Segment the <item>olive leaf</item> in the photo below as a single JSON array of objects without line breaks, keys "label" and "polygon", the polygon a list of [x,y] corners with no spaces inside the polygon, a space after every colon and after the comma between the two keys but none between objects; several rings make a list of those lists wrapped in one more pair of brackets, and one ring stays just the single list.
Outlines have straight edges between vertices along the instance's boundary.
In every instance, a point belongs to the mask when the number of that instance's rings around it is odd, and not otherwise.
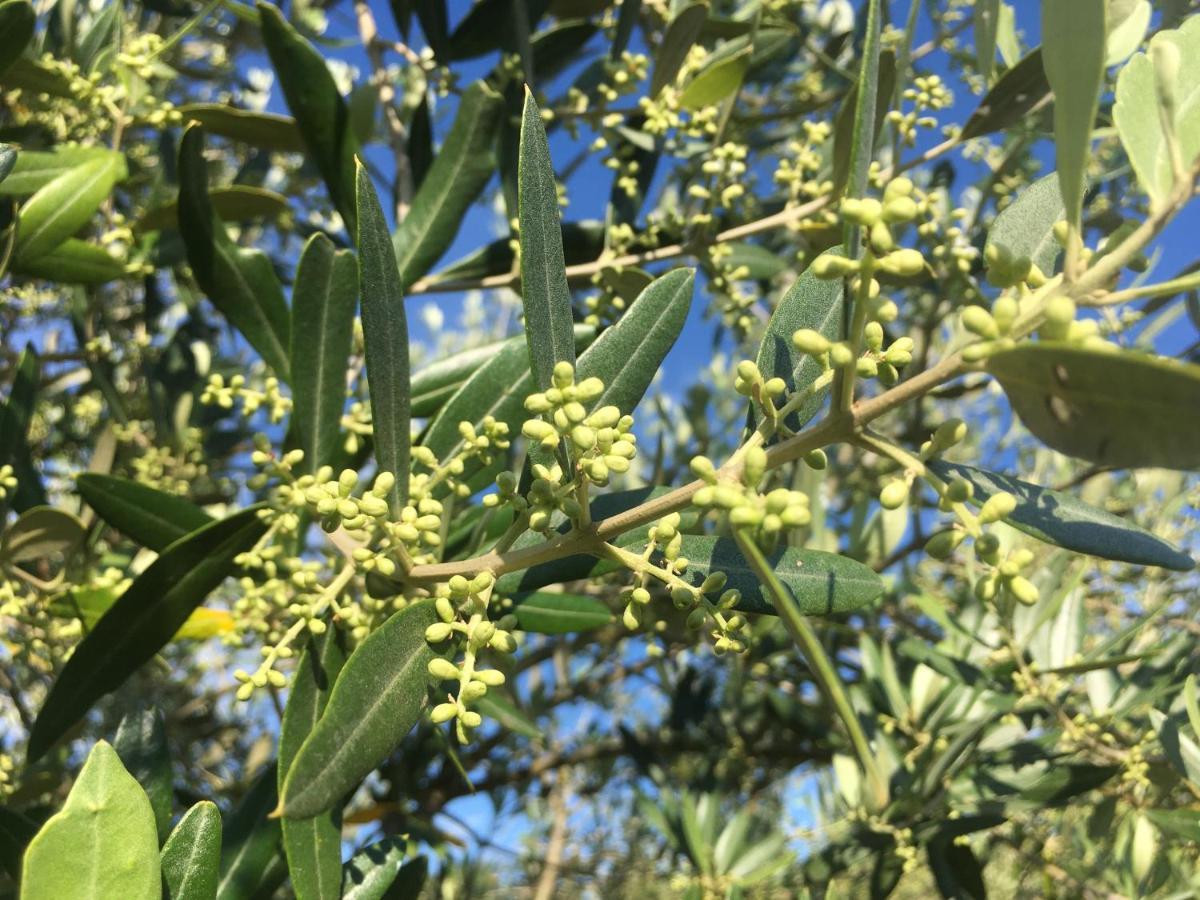
[{"label": "olive leaf", "polygon": [[606,605],[593,597],[575,594],[537,591],[527,594],[520,594],[513,598],[513,612],[522,631],[545,634],[562,634],[589,631],[612,623],[614,619],[612,612]]},{"label": "olive leaf", "polygon": [[204,134],[200,126],[187,127],[180,144],[179,161],[180,185],[178,203],[179,229],[186,249],[188,261],[197,282],[213,304],[244,337],[283,381],[289,379],[289,315],[280,284],[268,257],[260,250],[240,247],[231,241],[223,224],[215,216],[209,196],[203,155]]},{"label": "olive leaf", "polygon": [[219,873],[222,831],[220,811],[212,801],[200,801],[189,809],[174,828],[163,846],[160,863],[166,900],[212,900],[216,895]]},{"label": "olive leaf", "polygon": [[[287,775],[300,748],[321,717],[347,656],[344,637],[338,628],[329,626],[323,634],[311,638],[294,675],[280,728],[278,751],[278,790],[282,792]],[[316,900],[337,895],[342,879],[341,848],[341,810],[336,808],[324,814],[304,819],[282,819],[282,833],[291,884],[298,900]]]},{"label": "olive leaf", "polygon": [[0,565],[27,562],[57,556],[67,560],[82,546],[86,535],[86,530],[82,522],[71,513],[50,507],[40,506],[25,510],[0,536]]},{"label": "olive leaf", "polygon": [[48,253],[78,232],[88,223],[115,186],[127,173],[123,156],[106,154],[73,167],[40,187],[22,206],[19,212],[17,237],[14,251],[16,264],[29,263]]},{"label": "olive leaf", "polygon": [[1106,0],[1056,0],[1042,5],[1043,64],[1047,80],[1055,95],[1054,111],[1056,167],[1067,220],[1079,229],[1081,222],[1085,177],[1090,152],[1091,134],[1104,82],[1106,30],[1105,26]]},{"label": "olive leaf", "polygon": [[398,877],[406,858],[407,840],[399,837],[389,837],[368,845],[354,855],[339,872],[341,879],[340,887],[342,900],[383,900]]},{"label": "olive leaf", "polygon": [[13,260],[12,268],[14,272],[24,275],[71,284],[98,285],[127,276],[125,265],[102,247],[83,240],[68,238],[50,250],[32,259],[23,258]]},{"label": "olive leaf", "polygon": [[1036,342],[997,353],[988,359],[987,368],[1000,382],[1021,422],[1042,442],[1061,452],[1100,464],[1121,468],[1156,466],[1179,469],[1200,468],[1200,418],[1193,413],[1200,408],[1200,366],[1126,351],[1104,351],[1058,342]]},{"label": "olive leaf", "polygon": [[[214,214],[223,221],[237,222],[258,219],[277,219],[291,211],[287,198],[273,191],[249,185],[234,184],[210,189],[208,193]],[[178,224],[178,207],[176,202],[170,202],[147,211],[137,222],[135,228],[141,232],[176,228]]]},{"label": "olive leaf", "polygon": [[1000,212],[989,230],[985,249],[997,248],[1000,256],[1014,264],[1027,260],[1035,264],[1046,277],[1053,275],[1057,259],[1061,251],[1061,245],[1054,233],[1054,226],[1065,217],[1065,211],[1057,173],[1051,173],[1030,184],[1019,193],[1014,201]]},{"label": "olive leaf", "polygon": [[1050,89],[1043,63],[1042,47],[1032,51],[1007,70],[990,88],[964,126],[961,137],[965,140],[1005,130],[1020,122],[1035,108],[1049,97]]},{"label": "olive leaf", "polygon": [[169,835],[174,795],[174,777],[167,739],[165,722],[160,710],[148,707],[132,711],[122,718],[112,745],[125,767],[145,791],[154,814],[159,841],[164,842]]},{"label": "olive leaf", "polygon": [[206,512],[186,499],[128,479],[96,473],[84,473],[76,477],[77,490],[90,507],[107,523],[143,546],[155,551],[161,551],[185,535],[214,521]]},{"label": "olive leaf", "polygon": [[407,287],[429,271],[451,244],[466,212],[475,201],[493,173],[496,164],[492,150],[503,107],[501,96],[484,82],[474,82],[464,93],[450,131],[434,158],[433,162],[394,238],[394,246],[402,286]]},{"label": "olive leaf", "polygon": [[33,37],[36,23],[36,15],[32,5],[26,0],[6,0],[0,4],[0,75],[3,75],[22,54]]},{"label": "olive leaf", "polygon": [[689,3],[678,8],[668,24],[661,43],[655,54],[655,59],[649,92],[651,98],[656,97],[664,87],[674,82],[688,54],[700,35],[708,16],[707,4],[701,3]]},{"label": "olive leaf", "polygon": [[521,125],[518,187],[520,212],[521,282],[529,360],[536,389],[544,391],[551,386],[551,375],[557,362],[575,363],[571,297],[566,277],[562,238],[559,221],[557,188],[545,130],[537,104],[527,89]]},{"label": "olive leaf", "polygon": [[973,501],[981,504],[996,493],[1005,492],[1013,496],[1018,504],[1004,522],[1040,540],[1078,552],[1139,565],[1152,565],[1186,572],[1194,567],[1192,559],[1174,545],[1133,523],[1084,502],[1067,493],[1046,488],[1009,476],[966,465],[933,459],[926,466],[942,478],[963,478],[973,486]]},{"label": "olive leaf", "polygon": [[284,817],[308,819],[335,807],[415,726],[427,702],[427,665],[434,655],[425,639],[425,629],[438,620],[431,600],[411,603],[370,634],[348,658],[334,686],[324,713],[301,746],[286,776],[279,809]]},{"label": "olive leaf", "polygon": [[375,454],[381,470],[396,475],[390,499],[394,515],[407,502],[409,465],[411,449],[411,394],[408,333],[402,286],[392,243],[378,198],[366,168],[359,162],[357,166],[356,195],[359,251],[358,282],[361,303],[367,377],[370,393]]},{"label": "olive leaf", "polygon": [[290,363],[295,434],[305,454],[305,470],[311,472],[332,461],[341,448],[342,415],[345,404],[347,364],[351,349],[355,309],[358,295],[357,268],[353,254],[347,250],[338,250],[327,236],[319,233],[311,237],[301,253],[292,296]]},{"label": "olive leaf", "polygon": [[62,809],[46,821],[29,845],[24,856],[21,889],[21,900],[61,900],[68,897],[119,897],[125,900],[159,900],[161,894],[158,843],[154,815],[145,793],[122,764],[115,750],[103,740],[94,745]]},{"label": "olive leaf", "polygon": [[199,122],[208,132],[257,147],[284,152],[301,152],[305,150],[305,143],[293,118],[266,112],[241,109],[226,104],[210,103],[191,103],[180,106],[180,112],[185,122],[192,120]]},{"label": "olive leaf", "polygon": [[1172,125],[1179,145],[1181,159],[1185,167],[1200,155],[1200,117],[1196,114],[1200,101],[1200,17],[1191,16],[1179,28],[1160,32],[1153,38],[1152,45],[1161,42],[1172,45],[1178,53],[1179,64],[1170,83],[1159,86],[1156,82],[1172,73],[1157,73],[1149,54],[1142,52],[1134,54],[1122,69],[1118,78],[1113,109],[1113,120],[1139,182],[1150,198],[1153,207],[1161,205],[1170,193],[1174,182],[1173,165],[1160,110],[1160,87],[1168,90],[1173,98]]},{"label": "olive leaf", "polygon": [[355,158],[359,151],[345,102],[320,52],[291,26],[275,6],[259,0],[257,7],[260,16],[263,41],[288,105],[307,150],[327,187],[334,205],[342,217],[349,235],[357,234],[356,217]]},{"label": "olive leaf", "polygon": [[121,686],[132,673],[168,643],[198,605],[230,573],[234,558],[252,545],[267,530],[255,507],[205,526],[172,544],[133,582],[78,645],[52,685],[30,734],[27,759],[36,761],[103,696]]},{"label": "olive leaf", "polygon": [[270,897],[288,873],[280,849],[281,827],[279,820],[269,817],[277,802],[276,785],[277,778],[276,767],[273,762],[258,774],[250,788],[226,820],[222,831],[219,876],[215,900],[242,900],[249,897]]},{"label": "olive leaf", "polygon": [[15,155],[11,170],[0,183],[0,196],[27,196],[33,194],[58,177],[84,164],[104,159],[120,160],[122,156],[119,152],[103,147],[64,144],[48,151],[24,150]]}]

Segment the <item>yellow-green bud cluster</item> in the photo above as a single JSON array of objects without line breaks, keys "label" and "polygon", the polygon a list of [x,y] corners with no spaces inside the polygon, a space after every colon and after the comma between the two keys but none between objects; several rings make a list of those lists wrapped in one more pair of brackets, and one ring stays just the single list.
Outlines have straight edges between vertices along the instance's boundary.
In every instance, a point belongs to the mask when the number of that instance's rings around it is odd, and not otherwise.
[{"label": "yellow-green bud cluster", "polygon": [[335,481],[332,477],[332,467],[324,466],[316,473],[312,484],[303,489],[305,500],[320,519],[322,528],[329,533],[335,531],[340,527],[349,530],[362,530],[374,521],[386,518],[389,513],[388,496],[395,484],[395,476],[390,472],[379,472],[370,490],[360,497],[353,496],[353,492],[358,484],[358,473],[350,469],[343,470]]},{"label": "yellow-green bud cluster", "polygon": [[[460,575],[452,577],[449,582],[438,587],[435,607],[440,621],[427,627],[424,638],[442,654],[428,664],[429,675],[440,681],[453,681],[458,683],[457,694],[447,694],[447,700],[435,706],[431,712],[431,720],[437,724],[454,720],[459,741],[465,744],[469,739],[469,731],[483,723],[480,714],[469,707],[471,703],[485,696],[489,689],[504,684],[505,676],[500,670],[478,667],[478,655],[487,650],[508,654],[515,651],[517,644],[511,630],[516,621],[510,615],[492,623],[487,614],[495,580],[491,573],[485,571],[470,579]],[[448,657],[459,653],[462,657],[456,662]]]},{"label": "yellow-green bud cluster", "polygon": [[18,482],[15,476],[13,466],[6,464],[0,467],[0,501],[7,499],[9,495],[17,486]]},{"label": "yellow-green bud cluster", "polygon": [[244,416],[250,417],[261,408],[266,408],[271,422],[276,423],[281,421],[292,409],[292,400],[281,393],[279,380],[273,376],[268,376],[264,381],[262,391],[246,387],[246,378],[241,374],[232,375],[227,385],[223,377],[220,373],[211,375],[200,397],[201,404],[215,405],[223,409],[231,409],[237,400],[241,401]]},{"label": "yellow-green bud cluster", "polygon": [[976,551],[981,560],[994,567],[992,571],[978,580],[975,586],[975,594],[982,602],[993,603],[1004,593],[1024,605],[1030,606],[1036,604],[1040,596],[1037,587],[1027,578],[1021,574],[1034,559],[1034,554],[1026,548],[1015,549],[1001,562],[998,557],[999,549],[998,542],[976,539]]},{"label": "yellow-green bud cluster", "polygon": [[741,484],[734,484],[720,481],[711,461],[702,456],[693,459],[691,465],[692,473],[707,483],[693,495],[693,503],[701,508],[722,510],[732,527],[745,531],[762,543],[772,545],[783,530],[807,525],[812,521],[808,497],[803,493],[783,488],[776,488],[764,494],[759,492],[758,487],[766,472],[767,460],[766,452],[758,445],[746,449],[741,474]]}]

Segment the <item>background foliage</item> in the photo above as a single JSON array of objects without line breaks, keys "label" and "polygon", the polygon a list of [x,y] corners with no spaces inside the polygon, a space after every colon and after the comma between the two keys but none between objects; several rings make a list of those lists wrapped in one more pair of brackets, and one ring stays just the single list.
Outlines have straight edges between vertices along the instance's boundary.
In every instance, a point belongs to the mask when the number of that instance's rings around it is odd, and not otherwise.
[{"label": "background foliage", "polygon": [[27,898],[395,897],[1190,896],[1200,889],[1200,739],[1194,539],[1200,453],[1200,268],[1189,239],[1200,150],[1200,20],[1182,0],[665,2],[654,0],[308,2],[0,2],[0,715],[0,894]]}]

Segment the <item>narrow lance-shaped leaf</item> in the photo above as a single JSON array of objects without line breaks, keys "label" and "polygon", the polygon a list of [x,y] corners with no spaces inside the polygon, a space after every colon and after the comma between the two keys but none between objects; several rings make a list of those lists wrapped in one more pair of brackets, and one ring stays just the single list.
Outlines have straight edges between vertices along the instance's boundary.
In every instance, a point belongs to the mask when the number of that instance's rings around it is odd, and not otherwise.
[{"label": "narrow lance-shaped leaf", "polygon": [[220,873],[216,896],[217,900],[242,900],[253,897],[270,897],[286,875],[280,851],[281,826],[278,820],[268,817],[277,800],[276,786],[277,774],[275,764],[270,764],[258,775],[249,790],[226,821],[221,840]]},{"label": "narrow lance-shaped leaf", "polygon": [[973,25],[976,48],[976,58],[978,70],[985,83],[990,81],[994,66],[1000,15],[1001,0],[980,0],[975,4]]},{"label": "narrow lance-shaped leaf", "polygon": [[[772,314],[759,347],[756,363],[764,378],[780,377],[786,382],[788,394],[808,388],[825,370],[811,355],[802,353],[792,344],[792,336],[796,330],[809,329],[822,335],[832,342],[839,339],[842,322],[844,295],[843,285],[837,280],[819,279],[813,275],[811,265],[792,285]],[[820,410],[828,390],[818,391],[795,412],[784,421],[794,432],[800,429]],[[842,256],[840,245],[827,252]]]},{"label": "narrow lance-shaped leaf", "polygon": [[987,370],[999,380],[1023,424],[1045,444],[1063,453],[1118,468],[1155,466],[1187,470],[1200,468],[1200,388],[1200,366],[1126,351],[1102,351],[1065,343],[1036,342],[997,353],[988,360]]},{"label": "narrow lance-shaped leaf", "polygon": [[425,629],[438,620],[432,601],[420,601],[403,608],[363,641],[346,662],[336,682],[326,710],[302,746],[287,775],[280,810],[285,817],[308,818],[333,808],[414,728],[427,702],[427,667],[434,654],[425,639]]},{"label": "narrow lance-shaped leaf", "polygon": [[1037,48],[1017,62],[1002,75],[987,93],[967,121],[962,134],[964,140],[1007,129],[1020,121],[1049,96],[1050,90],[1043,65],[1041,48]]},{"label": "narrow lance-shaped leaf", "polygon": [[1190,570],[1194,564],[1189,556],[1167,541],[1133,523],[1084,502],[1070,495],[1007,476],[970,466],[935,460],[928,463],[928,467],[943,478],[957,477],[966,479],[974,488],[973,500],[980,504],[996,493],[1007,492],[1017,500],[1017,506],[1005,520],[1008,524],[1040,540],[1078,552],[1139,565],[1152,565],[1182,571]]},{"label": "narrow lance-shaped leaf", "polygon": [[13,261],[12,271],[28,276],[70,284],[94,285],[106,283],[127,276],[124,264],[101,246],[74,238],[68,238],[49,251],[31,259],[23,258]]},{"label": "narrow lance-shaped leaf", "polygon": [[105,156],[81,164],[48,182],[23,204],[18,215],[18,231],[14,255],[17,262],[32,261],[49,252],[76,233],[87,224],[111,192],[113,187],[126,173],[123,157]]},{"label": "narrow lance-shaped leaf", "polygon": [[220,813],[216,805],[210,801],[199,801],[187,811],[172,831],[163,848],[160,862],[166,900],[213,900],[216,895],[219,873],[222,829]]},{"label": "narrow lance-shaped leaf", "polygon": [[1056,167],[1068,221],[1078,230],[1081,222],[1085,177],[1090,150],[1091,134],[1103,86],[1106,37],[1106,0],[1055,0],[1042,4],[1043,64],[1048,82],[1055,95],[1054,111]]},{"label": "narrow lance-shaped leaf", "polygon": [[557,188],[545,130],[537,104],[527,89],[523,112],[518,169],[518,182],[521,260],[521,286],[530,363],[536,388],[544,391],[552,385],[551,375],[556,364],[564,361],[574,365],[575,355],[571,298],[566,276],[558,208]]},{"label": "narrow lance-shaped leaf", "polygon": [[30,843],[24,858],[21,891],[21,900],[62,900],[69,897],[118,898],[125,900],[157,900],[161,896],[158,844],[154,815],[144,792],[123,766],[113,747],[102,741],[94,746],[62,809],[49,819]]},{"label": "narrow lance-shaped leaf", "polygon": [[76,478],[76,486],[81,496],[104,521],[141,545],[157,552],[162,550],[187,534],[213,522],[213,518],[196,505],[185,499],[128,479],[96,473],[83,473]]},{"label": "narrow lance-shaped leaf", "polygon": [[6,180],[15,167],[18,157],[17,150],[13,147],[6,144],[0,144],[0,186]]},{"label": "narrow lance-shaped leaf", "polygon": [[411,394],[408,331],[401,284],[394,251],[382,209],[368,172],[360,161],[357,172],[357,189],[359,266],[358,271],[367,376],[370,393],[375,454],[381,470],[396,475],[391,501],[394,514],[407,502],[411,444]]},{"label": "narrow lance-shaped leaf", "polygon": [[350,234],[356,234],[355,183],[354,161],[359,149],[351,127],[348,109],[320,52],[288,23],[277,8],[260,1],[257,6],[260,14],[263,40],[281,86],[287,103],[310,155],[327,186],[334,204],[341,215]]},{"label": "narrow lance-shaped leaf", "polygon": [[267,529],[254,507],[202,528],[171,545],[126,590],[77,647],[52,686],[30,734],[27,757],[31,762],[38,759],[105,694],[115,689],[168,642],[200,603],[230,573],[234,557],[249,548]]},{"label": "narrow lance-shaped leaf", "polygon": [[305,469],[310,472],[332,461],[340,446],[342,412],[345,406],[347,361],[351,349],[354,314],[357,297],[357,269],[353,254],[347,250],[337,250],[331,240],[318,232],[305,245],[297,270],[292,302],[291,347],[292,394],[295,431],[305,455]]},{"label": "narrow lance-shaped leaf", "polygon": [[306,148],[294,118],[260,111],[238,109],[227,104],[205,103],[191,103],[180,106],[180,112],[184,121],[194,120],[200,122],[206,129],[214,134],[257,147],[284,152],[301,152]]},{"label": "narrow lance-shaped leaf", "polygon": [[[281,793],[294,758],[324,712],[329,696],[346,659],[343,635],[337,627],[329,627],[323,634],[312,638],[294,675],[280,728],[278,764],[278,786]],[[341,810],[336,808],[312,818],[282,820],[283,843],[292,887],[298,900],[318,900],[339,895],[342,876],[341,835]]]},{"label": "narrow lance-shaped leaf", "polygon": [[522,631],[546,634],[562,634],[588,631],[610,624],[613,620],[613,614],[606,605],[593,597],[566,593],[540,591],[514,598],[513,612]]},{"label": "narrow lance-shaped leaf", "polygon": [[161,712],[155,708],[147,708],[127,714],[121,721],[114,742],[114,747],[125,766],[146,792],[154,814],[160,843],[166,839],[170,830],[174,792],[174,780],[164,721]]},{"label": "narrow lance-shaped leaf", "polygon": [[[846,195],[850,197],[861,197],[867,188],[867,175],[874,150],[876,107],[879,102],[878,85],[880,66],[881,40],[881,18],[878,0],[868,0],[868,14],[854,112],[854,123]],[[851,257],[857,257],[858,241],[858,229],[847,225],[850,236],[846,242]]]},{"label": "narrow lance-shaped leaf", "polygon": [[604,390],[592,406],[616,405],[623,413],[632,413],[642,398],[667,354],[675,343],[685,323],[693,294],[694,270],[676,269],[660,277],[646,287],[617,323],[603,332],[578,359],[577,380],[598,376],[605,384]]},{"label": "narrow lance-shaped leaf", "polygon": [[650,88],[650,96],[654,97],[667,85],[673,83],[681,67],[692,47],[700,36],[708,15],[707,5],[700,3],[691,3],[678,10],[669,23],[655,55],[655,61]]},{"label": "narrow lance-shaped leaf", "polygon": [[450,133],[434,157],[433,162],[393,240],[402,285],[405,289],[429,271],[451,244],[467,211],[489,180],[496,165],[492,150],[503,104],[501,97],[484,82],[475,82],[463,95]]},{"label": "narrow lance-shaped leaf", "polygon": [[38,830],[37,825],[22,813],[0,805],[0,870],[4,871],[13,883],[19,882],[21,870],[21,862],[25,849]]},{"label": "narrow lance-shaped leaf", "polygon": [[486,364],[511,347],[525,348],[525,341],[522,335],[502,341],[498,341],[462,351],[434,361],[412,374],[412,416],[425,417],[433,415],[452,397],[463,383]]},{"label": "narrow lance-shaped leaf", "polygon": [[270,261],[260,250],[239,247],[231,241],[222,223],[215,217],[208,196],[207,178],[203,156],[204,131],[198,126],[191,126],[184,133],[180,146],[179,168],[180,188],[178,205],[179,227],[194,278],[213,304],[244,337],[281,379],[287,381],[289,376],[289,317],[282,290]]}]

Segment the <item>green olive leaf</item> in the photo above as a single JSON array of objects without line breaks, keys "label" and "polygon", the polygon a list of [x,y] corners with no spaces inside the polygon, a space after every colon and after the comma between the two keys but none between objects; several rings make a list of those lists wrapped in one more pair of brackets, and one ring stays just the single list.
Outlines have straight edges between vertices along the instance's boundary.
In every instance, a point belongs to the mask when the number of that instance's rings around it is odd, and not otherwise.
[{"label": "green olive leaf", "polygon": [[290,364],[295,433],[305,454],[305,471],[315,472],[321,465],[332,462],[341,448],[342,418],[346,395],[346,372],[351,348],[355,309],[358,297],[357,268],[353,253],[348,250],[338,250],[325,234],[316,233],[305,244],[298,264],[292,298]]},{"label": "green olive leaf", "polygon": [[999,492],[1010,493],[1017,501],[1016,507],[1004,522],[1040,540],[1078,552],[1132,564],[1157,566],[1186,572],[1194,567],[1193,559],[1174,545],[1133,523],[1086,503],[1064,492],[1042,487],[1019,479],[967,465],[934,460],[925,465],[942,478],[964,478],[974,487],[973,501],[980,504]]},{"label": "green olive leaf", "polygon": [[491,177],[495,167],[493,148],[503,106],[501,97],[484,82],[474,82],[464,93],[450,131],[437,153],[427,174],[415,196],[411,207],[395,233],[394,244],[401,284],[406,287],[428,272],[451,244],[465,215]]},{"label": "green olive leaf", "polygon": [[[259,219],[277,219],[289,213],[290,205],[286,197],[273,191],[249,185],[232,184],[228,186],[209,189],[209,198],[215,215],[223,221],[241,222]],[[136,223],[135,228],[141,232],[176,228],[178,224],[178,202],[171,202],[147,211]]]},{"label": "green olive leaf", "polygon": [[[278,788],[282,792],[287,774],[304,741],[315,727],[326,707],[330,695],[347,657],[344,636],[338,628],[329,626],[322,635],[311,638],[294,675],[280,728],[278,766]],[[282,819],[283,842],[292,887],[298,900],[319,900],[337,895],[342,881],[341,830],[341,810],[334,808],[326,813],[306,819]]]},{"label": "green olive leaf", "polygon": [[359,151],[346,104],[320,52],[291,26],[276,7],[260,0],[257,5],[260,17],[263,42],[305,146],[327,187],[334,205],[341,215],[349,235],[357,234],[356,217],[355,158]]},{"label": "green olive leaf", "polygon": [[427,667],[434,654],[425,639],[425,629],[438,620],[431,600],[411,603],[370,634],[352,653],[336,681],[325,712],[301,746],[286,777],[280,811],[286,818],[311,818],[335,807],[415,727],[427,702]]},{"label": "green olive leaf", "polygon": [[380,204],[369,174],[360,161],[357,171],[357,242],[359,249],[358,284],[361,303],[367,377],[370,393],[375,453],[381,470],[396,474],[390,502],[396,515],[408,499],[408,477],[411,448],[411,394],[408,333],[402,285],[391,240]]},{"label": "green olive leaf", "polygon": [[158,841],[153,811],[144,791],[122,765],[120,758],[110,745],[101,740],[93,747],[62,809],[46,821],[25,852],[21,885],[21,900],[61,900],[68,897],[119,898],[126,900],[159,900],[161,895]]},{"label": "green olive leaf", "polygon": [[513,599],[514,605],[512,610],[522,631],[546,634],[560,634],[590,631],[612,623],[614,619],[612,612],[606,605],[593,597],[575,594],[537,591],[532,593],[516,595]]},{"label": "green olive leaf", "polygon": [[339,872],[341,879],[340,888],[342,900],[384,900],[399,875],[406,859],[408,843],[401,837],[388,837],[369,845],[356,853]]},{"label": "green olive leaf", "polygon": [[180,143],[179,164],[180,187],[178,201],[179,230],[185,244],[188,261],[196,281],[213,304],[244,337],[283,382],[289,379],[289,314],[279,281],[268,257],[261,250],[244,248],[233,243],[220,220],[215,216],[209,196],[203,153],[204,135],[201,127],[193,125],[186,130]]},{"label": "green olive leaf", "polygon": [[651,98],[656,97],[664,87],[674,82],[688,54],[700,35],[708,16],[707,4],[701,3],[690,3],[679,8],[668,24],[661,43],[654,55],[655,59],[649,92]]},{"label": "green olive leaf", "polygon": [[680,105],[689,110],[696,111],[719,103],[731,96],[740,88],[749,68],[754,49],[748,45],[731,55],[715,57],[706,63],[704,67],[687,83],[679,99]]},{"label": "green olive leaf", "polygon": [[86,530],[82,522],[73,514],[52,507],[40,506],[25,510],[0,536],[0,565],[26,562],[58,556],[65,560],[69,559],[82,545],[86,536]]},{"label": "green olive leaf", "polygon": [[230,573],[235,556],[252,546],[267,528],[253,507],[203,527],[167,547],[154,563],[141,573],[80,642],[50,688],[30,735],[26,758],[36,761],[104,695],[118,688],[137,669],[168,643],[194,610]]},{"label": "green olive leaf", "polygon": [[32,5],[26,0],[5,0],[0,6],[0,75],[4,74],[9,68],[22,54],[33,37],[36,23],[36,15]]},{"label": "green olive leaf", "polygon": [[1079,228],[1081,221],[1086,170],[1090,153],[1091,135],[1105,76],[1106,10],[1105,0],[1055,0],[1042,5],[1043,64],[1047,80],[1055,96],[1054,109],[1056,168],[1068,221]]},{"label": "green olive leaf", "polygon": [[215,521],[199,507],[185,499],[128,479],[96,473],[85,473],[77,476],[76,484],[79,494],[105,522],[143,546],[159,552],[185,535]]},{"label": "green olive leaf", "polygon": [[23,204],[18,214],[18,232],[14,251],[16,264],[29,263],[48,253],[81,230],[92,218],[118,181],[123,180],[127,173],[123,156],[105,155],[73,167],[42,186]]},{"label": "green olive leaf", "polygon": [[226,104],[208,103],[190,103],[180,106],[180,112],[185,122],[196,121],[211,133],[260,148],[285,152],[304,152],[306,146],[294,118],[266,112],[240,109]]},{"label": "green olive leaf", "polygon": [[551,386],[551,375],[557,362],[575,363],[572,303],[566,277],[562,237],[560,229],[557,188],[545,130],[537,104],[527,89],[521,126],[518,187],[520,212],[521,284],[530,365],[536,389],[544,391]]},{"label": "green olive leaf", "polygon": [[148,707],[131,712],[122,718],[113,745],[125,767],[146,792],[154,814],[160,843],[169,835],[174,795],[174,777],[169,749],[167,744],[166,727],[161,711]]},{"label": "green olive leaf", "polygon": [[986,369],[1000,381],[1017,415],[1034,436],[1057,451],[1104,465],[1120,468],[1154,466],[1186,470],[1200,467],[1200,418],[1194,414],[1200,407],[1200,366],[1126,351],[1112,352],[1053,342],[1036,342],[997,353],[988,360]]},{"label": "green olive leaf", "polygon": [[49,251],[31,259],[13,259],[12,268],[15,273],[70,284],[97,285],[125,277],[127,273],[124,263],[110,254],[104,247],[74,238],[68,238]]},{"label": "green olive leaf", "polygon": [[160,863],[164,884],[165,900],[212,900],[216,895],[219,873],[222,829],[220,812],[212,801],[200,801],[189,809],[174,828],[163,846]]},{"label": "green olive leaf", "polygon": [[1053,276],[1061,246],[1054,234],[1054,225],[1066,217],[1057,172],[1041,178],[1024,188],[1012,203],[1005,207],[996,218],[988,232],[986,247],[999,249],[1003,256],[1015,263],[1026,259],[1035,264],[1045,276]]},{"label": "green olive leaf", "polygon": [[277,778],[276,766],[273,762],[258,774],[250,788],[226,820],[221,838],[221,851],[216,900],[242,900],[254,897],[270,897],[288,874],[280,849],[281,823],[270,815],[277,802],[276,784]]}]

